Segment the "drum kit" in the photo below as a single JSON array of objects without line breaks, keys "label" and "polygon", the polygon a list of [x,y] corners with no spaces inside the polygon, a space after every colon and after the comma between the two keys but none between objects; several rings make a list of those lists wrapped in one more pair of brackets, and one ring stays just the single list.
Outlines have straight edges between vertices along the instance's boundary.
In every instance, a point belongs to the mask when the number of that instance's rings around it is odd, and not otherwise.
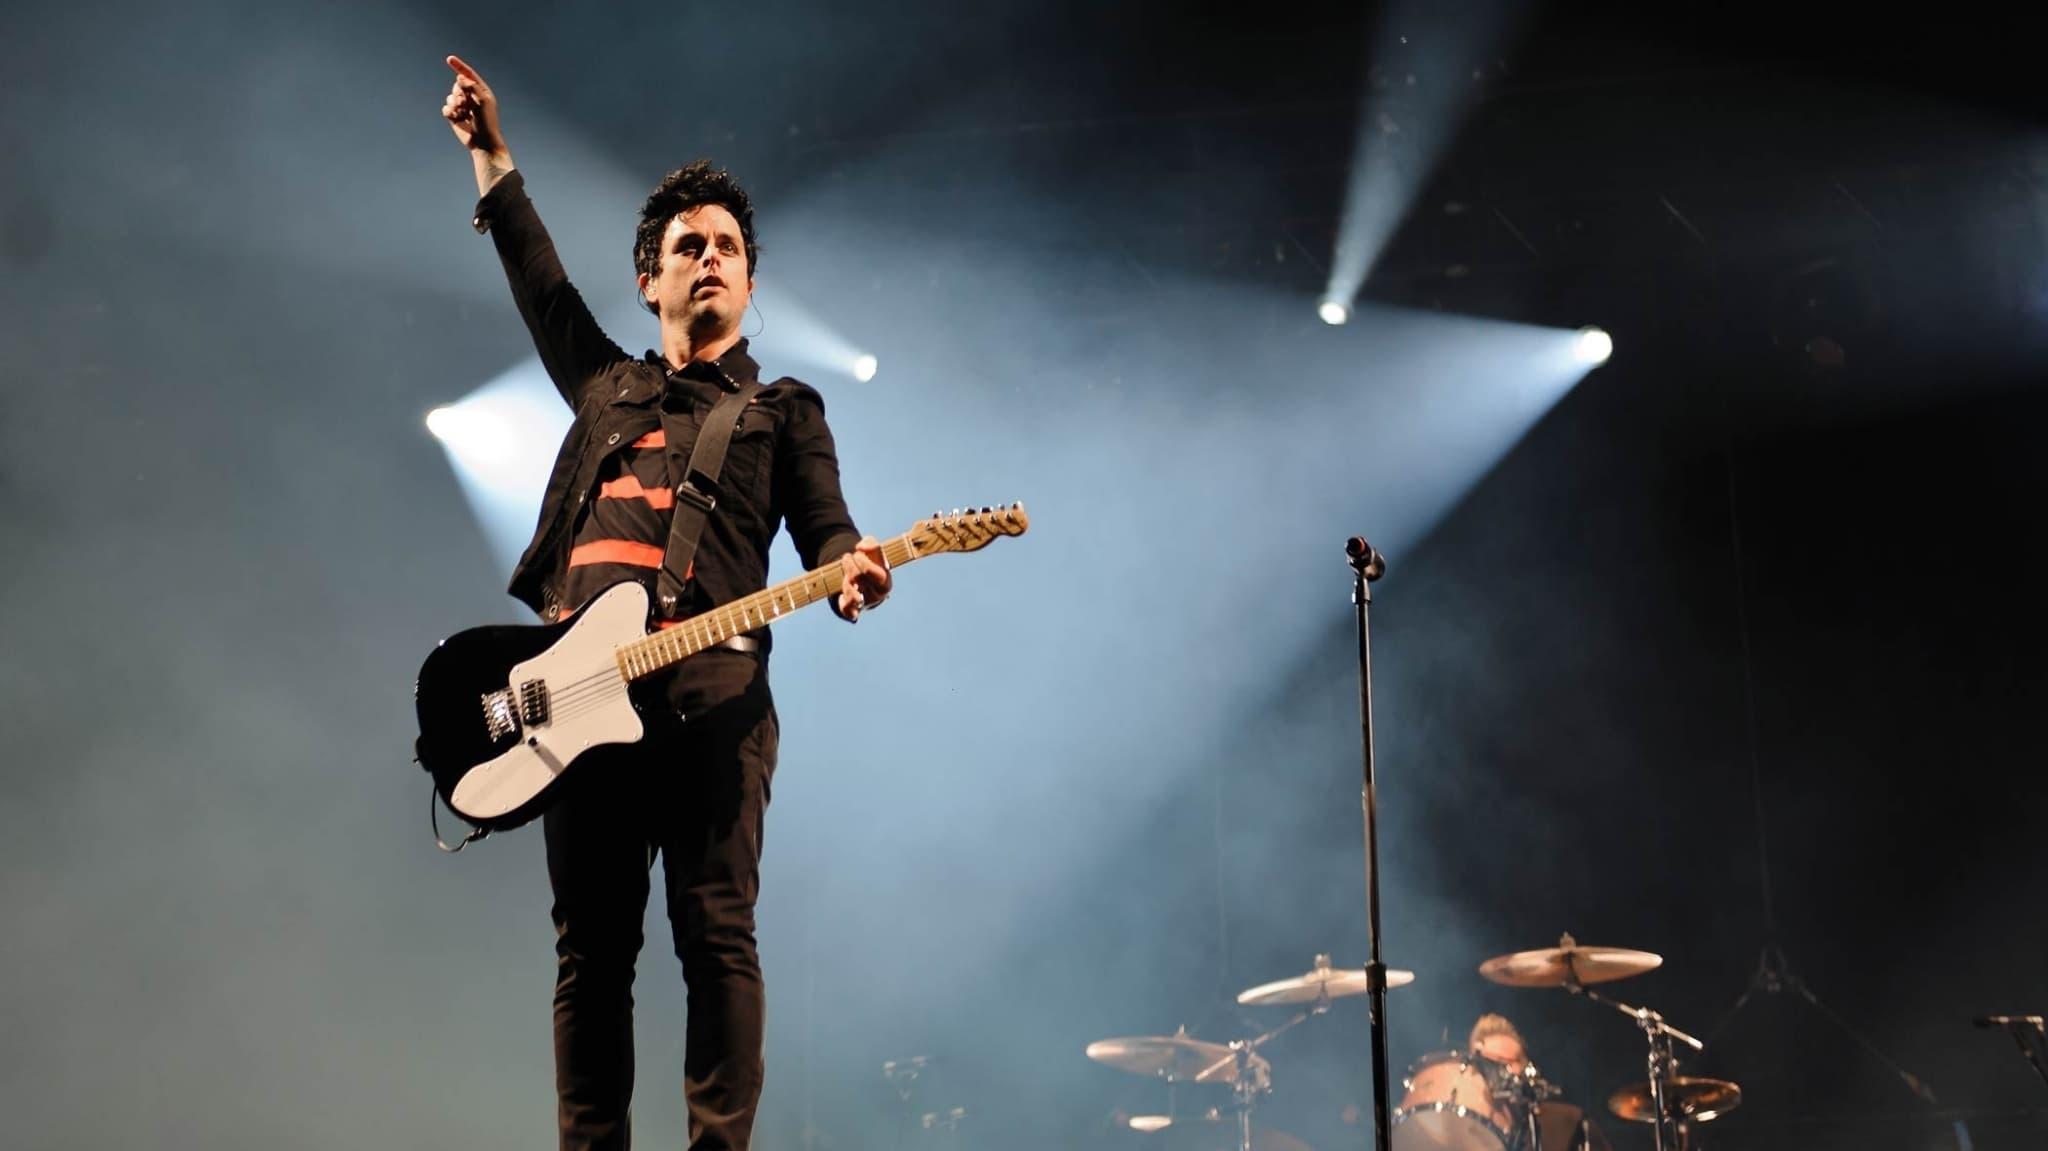
[{"label": "drum kit", "polygon": [[[1189,1037],[1183,1029],[1172,1035],[1110,1038],[1087,1045],[1087,1057],[1112,1067],[1176,1084],[1214,1085],[1231,1089],[1231,1106],[1188,1116],[1142,1115],[1125,1119],[1127,1127],[1148,1134],[1148,1143],[1180,1151],[1309,1151],[1299,1139],[1253,1127],[1255,1105],[1272,1089],[1273,1066],[1260,1049],[1290,1029],[1329,1010],[1334,999],[1367,993],[1367,971],[1332,967],[1329,955],[1318,955],[1310,972],[1247,989],[1236,997],[1239,1005],[1296,1007],[1295,1015],[1259,1036],[1220,1043]],[[1703,1045],[1650,1009],[1623,1003],[1591,989],[1660,967],[1662,957],[1643,951],[1578,945],[1568,933],[1553,947],[1496,956],[1479,965],[1479,973],[1492,982],[1516,988],[1557,989],[1629,1016],[1643,1033],[1647,1044],[1647,1078],[1614,1091],[1607,1104],[1614,1116],[1651,1126],[1657,1151],[1688,1151],[1695,1128],[1730,1112],[1741,1102],[1741,1087],[1730,1081],[1678,1074],[1674,1043],[1700,1051]],[[1577,1110],[1550,1102],[1564,1092],[1525,1060],[1506,1061],[1475,1050],[1428,1053],[1409,1066],[1399,1107],[1392,1113],[1391,1145],[1397,1151],[1547,1151],[1578,1151],[1600,1145],[1589,1122],[1559,1131],[1548,1119]],[[1414,972],[1388,969],[1386,984],[1391,989],[1413,982]]]}]

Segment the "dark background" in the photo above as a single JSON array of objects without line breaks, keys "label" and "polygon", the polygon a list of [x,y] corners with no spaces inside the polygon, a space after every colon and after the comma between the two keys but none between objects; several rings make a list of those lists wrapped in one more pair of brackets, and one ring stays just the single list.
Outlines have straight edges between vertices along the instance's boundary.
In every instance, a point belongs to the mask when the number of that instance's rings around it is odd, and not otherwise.
[{"label": "dark background", "polygon": [[[912,1147],[1142,1147],[1112,1116],[1163,1108],[1164,1089],[1081,1058],[1092,1038],[1189,1030],[1219,1040],[1279,1021],[1230,1004],[1242,987],[1365,954],[1353,634],[1337,543],[1362,530],[1392,553],[1374,614],[1388,962],[1420,975],[1389,998],[1395,1063],[1453,1044],[1482,1009],[1511,1014],[1547,1074],[1589,1105],[1643,1072],[1639,1034],[1592,1004],[1481,982],[1480,959],[1575,937],[1663,954],[1661,970],[1611,989],[1713,1042],[1686,1070],[1741,1081],[1745,1105],[1703,1134],[1710,1148],[2037,1148],[2048,1133],[2045,1086],[1976,1015],[2048,1004],[2048,928],[2041,919],[2043,436],[2048,433],[2048,156],[2032,41],[1984,11],[1721,6],[1680,18],[1584,6],[1354,6],[905,4],[862,6],[16,6],[3,29],[0,464],[10,612],[0,630],[8,1006],[0,1101],[24,1147],[547,1145],[546,901],[534,831],[441,860],[422,827],[423,782],[405,763],[412,669],[438,634],[510,614],[491,555],[421,418],[527,354],[486,245],[467,231],[468,167],[434,118],[451,49],[480,66],[507,100],[507,130],[586,293],[619,315],[631,209],[660,171],[709,150],[756,191],[768,276],[882,357],[874,386],[824,379],[861,522],[877,535],[960,494],[1031,502],[1035,534],[961,566],[905,574],[900,599],[858,634],[793,620],[776,655],[785,741],[761,916],[773,1005],[763,1147],[879,1148],[903,1138],[881,1060],[936,1055],[912,1111],[967,1107],[959,1132],[908,1135]],[[1432,378],[1429,357],[1476,354],[1453,317],[1616,333],[1616,359],[1503,432],[1483,392]],[[1322,1149],[1370,1141],[1366,1015],[1354,999],[1273,1044],[1276,1090],[1260,1117]],[[1345,330],[1315,322],[1362,114],[1371,101],[1406,126],[1415,196]],[[642,975],[643,1141],[679,1143],[680,992],[658,946]],[[1823,1006],[1764,988],[1735,1010],[1769,948]],[[1448,85],[1471,85],[1462,125],[1426,122]],[[1450,478],[1412,499],[1394,457]],[[1467,415],[1491,429],[1480,446],[1436,438]]]}]

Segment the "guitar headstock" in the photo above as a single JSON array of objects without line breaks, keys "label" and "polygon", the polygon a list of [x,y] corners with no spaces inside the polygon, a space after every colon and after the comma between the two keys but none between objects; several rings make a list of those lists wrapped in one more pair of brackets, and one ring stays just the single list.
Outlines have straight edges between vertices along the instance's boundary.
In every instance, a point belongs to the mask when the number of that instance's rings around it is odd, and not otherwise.
[{"label": "guitar headstock", "polygon": [[968,552],[982,549],[998,537],[1022,535],[1029,527],[1029,519],[1021,502],[1009,506],[956,509],[950,512],[936,512],[931,516],[916,522],[907,535],[918,555],[942,552]]}]

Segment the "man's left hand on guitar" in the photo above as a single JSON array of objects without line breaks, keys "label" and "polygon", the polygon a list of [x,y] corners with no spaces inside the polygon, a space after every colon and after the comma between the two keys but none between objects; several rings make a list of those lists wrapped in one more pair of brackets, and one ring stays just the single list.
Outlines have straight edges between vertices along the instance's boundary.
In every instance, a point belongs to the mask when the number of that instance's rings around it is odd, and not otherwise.
[{"label": "man's left hand on guitar", "polygon": [[862,610],[877,606],[885,600],[892,588],[893,578],[884,558],[881,546],[875,537],[867,536],[860,540],[853,551],[843,554],[840,562],[846,587],[836,597],[834,605],[838,613],[849,622],[856,622]]}]

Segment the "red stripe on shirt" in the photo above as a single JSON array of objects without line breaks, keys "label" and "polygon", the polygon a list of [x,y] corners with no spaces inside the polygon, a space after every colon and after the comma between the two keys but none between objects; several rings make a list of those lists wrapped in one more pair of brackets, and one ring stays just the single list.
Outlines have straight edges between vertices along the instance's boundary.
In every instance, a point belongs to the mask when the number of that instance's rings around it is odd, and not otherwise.
[{"label": "red stripe on shirt", "polygon": [[643,487],[638,477],[629,473],[619,478],[605,482],[600,487],[599,498],[620,499],[644,499],[651,508],[659,510],[671,509],[674,504],[674,491],[664,487],[650,489]]},{"label": "red stripe on shirt", "polygon": [[638,449],[651,448],[666,448],[665,429],[659,428],[645,434],[629,444],[630,448]]},{"label": "red stripe on shirt", "polygon": [[596,564],[609,563],[660,569],[664,558],[664,549],[660,546],[624,540],[597,540],[576,546],[571,554],[568,566],[572,568]]}]

